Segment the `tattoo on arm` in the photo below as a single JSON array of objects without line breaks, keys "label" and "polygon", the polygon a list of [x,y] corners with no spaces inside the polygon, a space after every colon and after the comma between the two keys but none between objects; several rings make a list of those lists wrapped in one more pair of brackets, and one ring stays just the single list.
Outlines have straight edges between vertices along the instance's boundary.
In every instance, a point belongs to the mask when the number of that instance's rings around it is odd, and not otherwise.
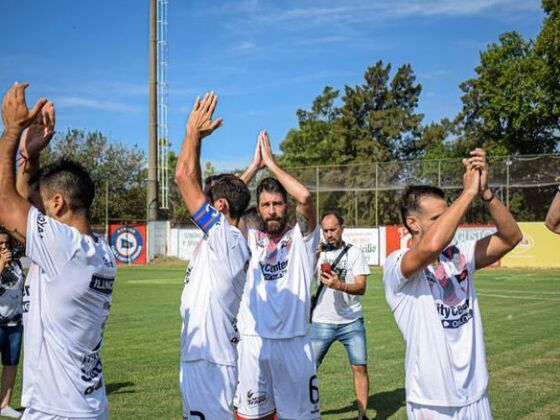
[{"label": "tattoo on arm", "polygon": [[310,223],[308,218],[303,214],[298,211],[296,211],[296,219],[301,231],[304,237],[311,233]]}]

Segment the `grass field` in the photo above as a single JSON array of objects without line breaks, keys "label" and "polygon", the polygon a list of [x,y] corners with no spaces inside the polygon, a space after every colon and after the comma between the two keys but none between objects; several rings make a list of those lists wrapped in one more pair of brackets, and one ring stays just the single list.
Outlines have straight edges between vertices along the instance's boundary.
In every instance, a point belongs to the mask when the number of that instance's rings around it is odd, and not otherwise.
[{"label": "grass field", "polygon": [[[490,401],[496,419],[529,419],[560,418],[560,271],[532,271],[489,269],[476,274],[476,283],[484,323],[490,380]],[[180,330],[179,303],[184,268],[151,266],[119,269],[110,320],[106,331],[103,355],[103,363],[112,419],[181,419],[181,403],[178,386],[179,334]],[[368,289],[363,301],[367,330],[371,387],[369,405],[371,418],[405,419],[404,368],[404,344],[384,298],[380,270],[376,269],[369,278]],[[342,345],[338,344],[332,347],[320,369],[321,405],[324,419],[355,419],[357,414],[354,404],[351,373]],[[19,405],[21,375],[18,376],[18,387],[14,396],[14,407]]]}]

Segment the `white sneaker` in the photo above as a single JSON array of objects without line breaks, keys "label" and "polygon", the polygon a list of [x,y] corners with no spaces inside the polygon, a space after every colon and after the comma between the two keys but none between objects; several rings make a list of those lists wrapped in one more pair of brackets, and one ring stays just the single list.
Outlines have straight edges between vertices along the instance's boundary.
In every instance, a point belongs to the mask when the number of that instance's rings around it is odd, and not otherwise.
[{"label": "white sneaker", "polygon": [[20,418],[22,415],[22,413],[21,413],[10,406],[9,405],[1,409],[0,410],[0,415],[3,416],[13,418]]}]

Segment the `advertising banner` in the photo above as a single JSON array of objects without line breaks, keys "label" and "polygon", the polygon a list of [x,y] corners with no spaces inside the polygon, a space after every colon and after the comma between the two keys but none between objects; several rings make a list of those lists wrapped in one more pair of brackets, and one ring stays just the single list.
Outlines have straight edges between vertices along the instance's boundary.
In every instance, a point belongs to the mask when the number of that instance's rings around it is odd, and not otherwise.
[{"label": "advertising banner", "polygon": [[342,238],[346,242],[359,247],[363,251],[369,265],[380,265],[379,238],[379,228],[346,228],[343,232]]},{"label": "advertising banner", "polygon": [[502,266],[509,267],[525,267],[548,268],[560,268],[560,236],[553,233],[546,228],[543,222],[520,222],[519,225],[523,233],[523,240],[508,254],[502,258]]},{"label": "advertising banner", "polygon": [[109,224],[109,231],[110,246],[116,259],[118,264],[147,264],[146,251],[146,226],[137,224],[135,225]]}]

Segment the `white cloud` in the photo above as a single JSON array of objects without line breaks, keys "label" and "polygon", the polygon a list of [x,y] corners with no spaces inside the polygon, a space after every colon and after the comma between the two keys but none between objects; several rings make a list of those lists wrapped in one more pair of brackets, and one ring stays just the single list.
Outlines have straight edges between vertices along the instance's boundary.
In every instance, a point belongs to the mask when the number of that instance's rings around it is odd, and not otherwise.
[{"label": "white cloud", "polygon": [[61,96],[52,98],[57,108],[84,108],[108,111],[124,112],[128,113],[133,112],[139,112],[143,110],[139,107],[130,105],[120,102],[116,102],[116,101],[82,97],[78,96]]}]

